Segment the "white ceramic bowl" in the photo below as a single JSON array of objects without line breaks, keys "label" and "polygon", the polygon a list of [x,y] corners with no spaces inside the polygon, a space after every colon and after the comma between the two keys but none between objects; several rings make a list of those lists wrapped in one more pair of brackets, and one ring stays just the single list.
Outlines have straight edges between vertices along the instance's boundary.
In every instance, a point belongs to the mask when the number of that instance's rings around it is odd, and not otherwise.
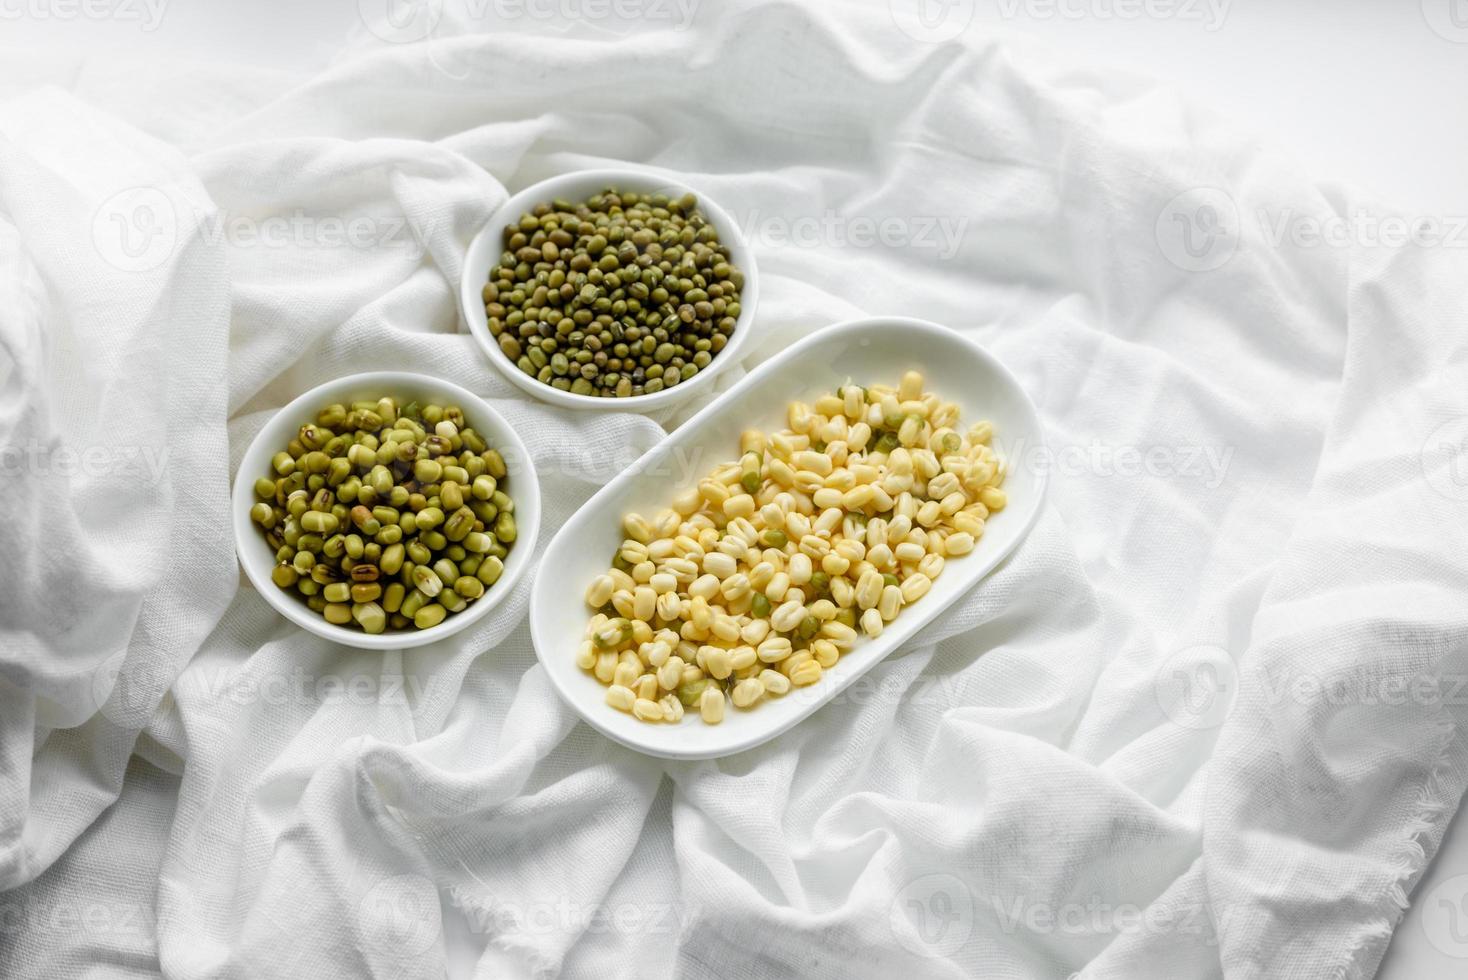
[{"label": "white ceramic bowl", "polygon": [[[560,406],[582,409],[646,412],[665,408],[708,388],[719,371],[740,359],[750,338],[760,289],[754,257],[736,223],[710,197],[680,181],[652,171],[617,168],[574,172],[538,182],[509,197],[474,239],[466,255],[460,293],[461,310],[467,326],[488,357],[515,384],[535,397]],[[504,352],[489,331],[481,292],[502,252],[502,230],[538,204],[560,198],[579,202],[609,187],[638,192],[694,193],[705,216],[718,232],[721,243],[728,247],[733,264],[744,272],[745,284],[740,296],[741,311],[728,344],[694,378],[659,392],[623,398],[603,398],[561,391],[524,374]]]},{"label": "white ceramic bowl", "polygon": [[[423,645],[450,636],[480,620],[508,596],[532,560],[540,518],[540,497],[537,477],[527,449],[510,424],[481,399],[465,389],[444,380],[406,372],[385,371],[346,376],[312,388],[278,411],[263,427],[244,454],[235,478],[232,502],[236,549],[242,566],[253,585],[276,610],[302,628],[330,640],[357,648],[393,650]],[[431,629],[391,631],[371,636],[358,629],[334,625],[309,608],[300,595],[283,591],[270,578],[276,558],[259,526],[250,519],[248,512],[257,499],[252,486],[260,476],[273,476],[271,460],[295,436],[300,426],[311,420],[328,404],[375,399],[390,395],[400,401],[460,405],[473,428],[504,457],[508,473],[504,487],[514,500],[518,536],[507,556],[502,577],[477,600]]]},{"label": "white ceramic bowl", "polygon": [[792,400],[810,400],[847,382],[894,384],[911,368],[923,372],[927,389],[959,404],[965,424],[986,418],[994,422],[996,451],[1008,462],[1004,447],[1043,452],[1043,432],[1038,413],[1012,374],[991,355],[958,332],[927,322],[903,318],[875,318],[837,324],[817,332],[768,361],[681,426],[590,499],[561,529],[545,553],[531,596],[530,624],[537,655],[559,693],[591,726],[624,745],[655,756],[679,759],[711,758],[749,749],[787,730],[835,696],[970,589],[1017,546],[1038,518],[1046,484],[1045,469],[1013,465],[1005,483],[1009,506],[992,516],[977,547],[966,557],[950,560],[926,597],[904,610],[877,639],[863,639],[816,683],[744,711],[730,706],[721,725],[706,725],[691,711],[679,725],[643,723],[604,704],[605,686],[576,666],[575,655],[591,612],[584,604],[584,591],[622,542],[621,519],[628,511],[649,515],[667,506],[683,480],[700,478],[719,463],[738,459],[738,434],[749,426],[767,431],[784,427],[786,406]]}]

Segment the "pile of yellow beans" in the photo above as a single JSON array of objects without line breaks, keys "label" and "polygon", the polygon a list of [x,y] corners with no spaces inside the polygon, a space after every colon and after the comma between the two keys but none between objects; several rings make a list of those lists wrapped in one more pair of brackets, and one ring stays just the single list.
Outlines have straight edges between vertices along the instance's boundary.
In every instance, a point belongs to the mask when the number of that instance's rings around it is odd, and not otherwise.
[{"label": "pile of yellow beans", "polygon": [[957,406],[924,389],[922,375],[908,371],[896,387],[845,385],[813,402],[789,404],[786,429],[768,434],[751,430],[742,434],[739,459],[722,464],[651,519],[632,513],[624,518],[624,539],[610,569],[589,583],[585,601],[594,611],[577,654],[578,665],[607,686],[606,703],[645,722],[678,722],[694,708],[705,723],[722,722],[728,701],[741,710],[815,682],[864,636],[877,637],[905,606],[923,599],[949,560],[973,551],[991,514],[1005,507],[1004,466],[991,447],[992,426],[984,420],[962,429]]}]

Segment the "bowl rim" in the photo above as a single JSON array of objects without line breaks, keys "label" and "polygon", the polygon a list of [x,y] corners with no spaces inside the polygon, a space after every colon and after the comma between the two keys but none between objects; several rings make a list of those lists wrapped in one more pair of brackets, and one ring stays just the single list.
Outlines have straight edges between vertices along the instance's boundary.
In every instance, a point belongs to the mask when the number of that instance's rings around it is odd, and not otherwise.
[{"label": "bowl rim", "polygon": [[[231,494],[232,518],[237,559],[253,586],[275,610],[296,625],[333,642],[360,649],[397,650],[425,645],[455,634],[479,621],[507,598],[532,563],[540,524],[540,487],[533,460],[512,424],[481,397],[446,379],[409,371],[373,371],[343,375],[310,388],[271,414],[247,446],[236,469]],[[428,397],[454,398],[471,418],[491,420],[502,432],[495,438],[510,470],[517,521],[517,538],[506,559],[501,579],[463,612],[447,617],[444,622],[429,629],[371,634],[330,623],[274,584],[269,573],[275,562],[262,563],[246,541],[264,541],[248,512],[256,500],[252,484],[267,471],[270,458],[285,444],[274,445],[279,435],[273,431],[289,419],[313,417],[321,406],[341,397],[340,393],[353,388],[369,389],[375,385],[411,388],[423,386]]]},{"label": "bowl rim", "polygon": [[[472,240],[465,254],[459,291],[460,313],[467,328],[489,360],[514,384],[540,401],[580,410],[620,410],[646,412],[668,407],[707,389],[721,371],[742,357],[752,333],[759,296],[759,277],[754,254],[737,223],[714,198],[683,179],[651,168],[620,166],[571,171],[540,180],[509,196],[492,214]],[[536,203],[580,192],[563,190],[586,184],[625,185],[634,190],[676,190],[697,195],[700,208],[718,231],[721,243],[728,247],[737,266],[744,272],[745,283],[740,295],[741,311],[727,346],[692,378],[664,391],[621,398],[605,398],[564,392],[526,376],[505,354],[489,332],[481,291],[498,250],[493,250],[493,238],[501,233],[508,219]],[[488,252],[488,263],[477,261],[481,252]]]},{"label": "bowl rim", "polygon": [[[601,487],[564,521],[547,546],[547,556],[552,555],[561,536],[584,514],[615,493],[617,485],[647,459],[706,418],[724,410],[727,404],[780,370],[787,358],[796,358],[833,336],[875,326],[894,326],[925,332],[936,332],[966,345],[1016,392],[1041,452],[1046,444],[1043,419],[1033,398],[1011,368],[998,356],[967,333],[933,321],[910,316],[877,314],[840,320],[815,329],[755,368],[751,373],[652,446],[623,472]],[[717,748],[691,748],[674,739],[663,745],[630,737],[604,716],[597,713],[579,693],[568,686],[564,671],[549,665],[550,656],[563,654],[569,660],[569,651],[552,654],[544,622],[547,617],[541,579],[547,572],[543,562],[532,584],[528,613],[532,643],[537,657],[559,698],[589,726],[615,743],[651,757],[677,761],[699,761],[735,755],[767,743],[798,726],[880,661],[874,661],[857,672],[834,681],[800,713],[742,735]],[[988,567],[967,587],[924,611],[924,625],[931,622],[985,579],[1026,540],[1041,518],[1049,488],[1049,470],[1036,470],[1030,506],[1009,540],[986,558]]]}]

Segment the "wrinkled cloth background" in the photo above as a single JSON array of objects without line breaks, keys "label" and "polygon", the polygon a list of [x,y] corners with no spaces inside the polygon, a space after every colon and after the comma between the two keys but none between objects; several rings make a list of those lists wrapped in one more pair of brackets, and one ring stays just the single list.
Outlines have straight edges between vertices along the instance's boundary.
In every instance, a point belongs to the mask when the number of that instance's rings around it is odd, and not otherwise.
[{"label": "wrinkled cloth background", "polygon": [[[1369,977],[1468,780],[1462,687],[1468,637],[1464,389],[1468,265],[1451,248],[1278,240],[1276,221],[1331,222],[1372,202],[1324,184],[1148,83],[1019,61],[991,39],[922,44],[887,16],[726,2],[628,32],[587,20],[563,32],[526,17],[487,27],[447,10],[423,38],[411,25],[363,30],[319,77],[16,59],[0,70],[0,430],[8,511],[0,613],[0,976],[541,977]],[[1052,455],[1010,445],[1015,465],[1051,465],[1053,490],[1038,528],[971,596],[831,706],[771,745],[717,762],[666,764],[617,747],[578,724],[537,667],[524,619],[529,578],[489,620],[440,644],[388,656],[335,647],[289,626],[240,578],[226,510],[235,461],[272,411],[309,386],[347,373],[393,366],[438,374],[485,394],[523,433],[539,466],[546,508],[543,542],[600,484],[687,415],[573,414],[530,401],[496,373],[460,327],[454,298],[466,244],[510,189],[558,172],[628,161],[686,175],[735,215],[756,247],[764,286],[753,353],[718,385],[817,326],[864,313],[917,314],[964,330],[1014,368],[1045,416]]]}]

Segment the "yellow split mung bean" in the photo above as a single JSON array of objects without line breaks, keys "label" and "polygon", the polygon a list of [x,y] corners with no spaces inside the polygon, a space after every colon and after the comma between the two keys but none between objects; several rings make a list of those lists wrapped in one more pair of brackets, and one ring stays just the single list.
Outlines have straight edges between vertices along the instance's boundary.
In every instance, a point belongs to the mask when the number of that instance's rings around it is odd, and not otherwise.
[{"label": "yellow split mung bean", "polygon": [[606,703],[645,722],[678,723],[691,711],[709,725],[722,722],[728,702],[741,711],[820,680],[862,637],[877,638],[905,606],[922,600],[948,561],[973,552],[991,514],[1006,505],[1004,464],[991,448],[992,424],[983,420],[962,430],[958,407],[924,390],[922,375],[909,371],[896,387],[847,385],[812,402],[788,405],[785,429],[768,434],[750,429],[741,436],[738,459],[722,464],[652,518],[628,513],[612,567],[589,583],[584,596],[593,613],[577,655],[577,664],[607,686]]}]

